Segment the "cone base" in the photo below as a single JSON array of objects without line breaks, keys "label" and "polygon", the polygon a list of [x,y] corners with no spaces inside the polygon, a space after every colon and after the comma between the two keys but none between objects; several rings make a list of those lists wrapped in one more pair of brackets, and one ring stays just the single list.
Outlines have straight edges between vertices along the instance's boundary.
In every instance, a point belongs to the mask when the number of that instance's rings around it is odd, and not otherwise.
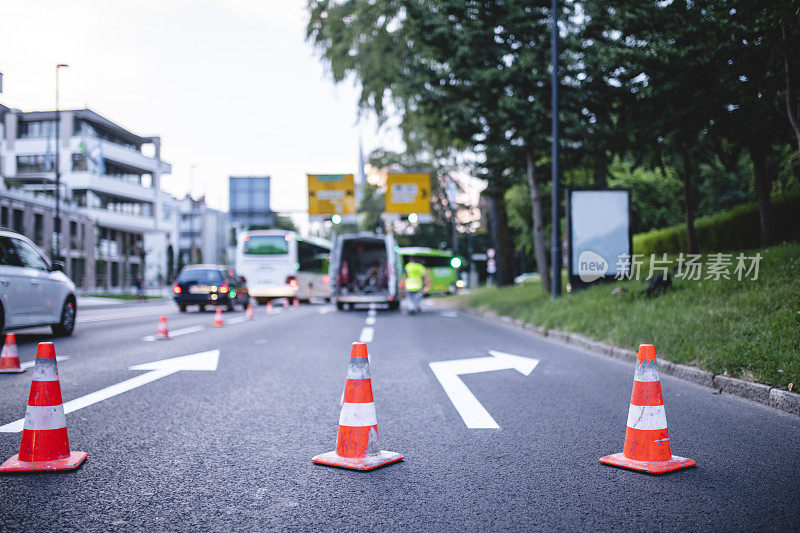
[{"label": "cone base", "polygon": [[695,460],[677,456],[672,456],[672,459],[667,461],[640,461],[627,458],[621,453],[605,456],[599,459],[600,462],[607,465],[653,474],[660,474],[672,471],[696,466]]},{"label": "cone base", "polygon": [[20,461],[17,453],[0,466],[0,473],[12,473],[45,472],[69,471],[77,469],[87,458],[87,453],[79,451],[72,451],[69,457],[62,459],[47,461],[36,461],[30,462]]},{"label": "cone base", "polygon": [[168,336],[162,335],[157,334],[155,337],[156,340],[170,340],[172,339]]},{"label": "cone base", "polygon": [[342,457],[333,451],[316,456],[312,458],[312,463],[361,471],[368,471],[390,464],[401,461],[404,457],[399,453],[382,450],[379,453],[368,455],[362,458],[352,458]]},{"label": "cone base", "polygon": [[0,374],[7,373],[23,373],[28,369],[18,368],[12,368],[10,369],[0,369]]}]

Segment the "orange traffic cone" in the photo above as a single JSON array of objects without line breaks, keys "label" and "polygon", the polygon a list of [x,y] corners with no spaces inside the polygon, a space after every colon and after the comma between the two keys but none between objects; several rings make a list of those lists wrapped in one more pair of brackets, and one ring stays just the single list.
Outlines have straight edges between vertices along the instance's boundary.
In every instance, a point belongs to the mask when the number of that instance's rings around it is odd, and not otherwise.
[{"label": "orange traffic cone", "polygon": [[168,329],[166,316],[161,314],[160,322],[157,333],[155,336],[156,339],[165,340],[170,340]]},{"label": "orange traffic cone", "polygon": [[50,471],[65,471],[77,469],[87,457],[86,452],[70,451],[55,352],[53,343],[43,342],[38,345],[37,355],[27,408],[19,453],[11,457],[0,466],[0,473]]},{"label": "orange traffic cone", "polygon": [[248,303],[245,315],[247,320],[252,320],[254,319],[254,315],[252,306],[253,305]]},{"label": "orange traffic cone", "polygon": [[298,298],[294,298],[293,301],[292,306],[293,304],[293,308],[299,308],[299,300]]},{"label": "orange traffic cone", "polygon": [[380,450],[377,443],[378,435],[376,412],[373,400],[368,356],[366,343],[354,342],[352,346],[343,401],[340,416],[336,450],[313,457],[313,463],[365,471],[403,460],[403,456],[395,452]]},{"label": "orange traffic cone", "polygon": [[222,312],[221,308],[217,308],[215,312],[215,314],[213,324],[214,327],[219,327],[224,326],[224,320],[222,316]]},{"label": "orange traffic cone", "polygon": [[267,314],[271,314],[273,311],[273,305],[271,300],[268,300],[266,304],[265,313]]},{"label": "orange traffic cone", "polygon": [[289,305],[289,299],[287,298],[286,297],[283,301],[283,307],[284,309],[288,309]]},{"label": "orange traffic cone", "polygon": [[653,345],[641,344],[638,351],[638,358],[630,404],[623,452],[600,458],[600,463],[653,474],[658,474],[689,467],[696,466],[694,460],[672,455],[670,446],[655,349]]},{"label": "orange traffic cone", "polygon": [[7,333],[5,340],[5,343],[0,354],[0,373],[21,373],[26,371],[26,369],[21,369],[15,339],[15,334],[11,333]]}]

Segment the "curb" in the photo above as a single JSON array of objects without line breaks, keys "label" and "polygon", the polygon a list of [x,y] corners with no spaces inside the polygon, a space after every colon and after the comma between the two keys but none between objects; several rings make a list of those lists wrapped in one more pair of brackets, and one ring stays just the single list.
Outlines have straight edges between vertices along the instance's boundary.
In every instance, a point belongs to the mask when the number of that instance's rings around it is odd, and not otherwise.
[{"label": "curb", "polygon": [[[691,366],[671,362],[659,356],[658,365],[662,373],[716,390],[717,393],[724,393],[738,396],[792,414],[800,416],[800,394],[758,383],[746,381],[724,375],[719,375]],[[581,335],[554,329],[548,329],[490,311],[483,311],[463,306],[435,301],[434,306],[455,310],[465,314],[481,318],[497,324],[521,330],[531,334],[573,346],[589,352],[633,363],[637,362],[637,353],[631,350],[606,344]]]}]

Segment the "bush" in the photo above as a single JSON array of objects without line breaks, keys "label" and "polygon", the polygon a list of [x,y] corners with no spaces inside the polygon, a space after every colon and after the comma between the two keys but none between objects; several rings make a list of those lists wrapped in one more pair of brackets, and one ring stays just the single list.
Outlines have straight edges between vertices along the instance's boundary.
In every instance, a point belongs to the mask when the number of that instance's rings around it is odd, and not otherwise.
[{"label": "bush", "polygon": [[[697,219],[695,225],[698,252],[714,252],[755,248],[760,247],[760,223],[757,205],[753,203],[738,206],[726,211]],[[686,224],[668,227],[634,235],[633,242],[634,252],[638,254],[672,254],[688,251],[686,232]],[[772,196],[772,210],[774,234],[777,242],[786,241],[800,241],[800,193]]]}]

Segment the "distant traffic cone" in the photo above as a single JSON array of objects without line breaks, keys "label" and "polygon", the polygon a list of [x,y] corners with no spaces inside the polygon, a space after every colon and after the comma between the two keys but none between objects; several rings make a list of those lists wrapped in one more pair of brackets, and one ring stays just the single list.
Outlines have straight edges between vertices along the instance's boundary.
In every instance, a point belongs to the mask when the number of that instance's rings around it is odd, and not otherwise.
[{"label": "distant traffic cone", "polygon": [[253,305],[248,303],[245,315],[247,320],[252,320],[254,319],[254,315],[252,306]]},{"label": "distant traffic cone", "polygon": [[266,304],[265,313],[267,314],[271,314],[273,311],[273,305],[271,300],[268,300]]},{"label": "distant traffic cone", "polygon": [[286,297],[283,301],[283,307],[284,309],[288,309],[289,305],[289,299],[287,298]]},{"label": "distant traffic cone", "polygon": [[51,342],[43,342],[38,345],[37,355],[26,412],[19,453],[11,457],[0,466],[0,473],[50,471],[65,471],[77,469],[87,457],[86,452],[70,451],[54,346]]},{"label": "distant traffic cone", "polygon": [[299,308],[300,304],[299,305],[299,300],[298,298],[294,298],[292,304],[293,308]]},{"label": "distant traffic cone", "polygon": [[222,312],[221,308],[217,308],[215,312],[213,324],[214,327],[219,327],[224,326],[224,320],[222,316]]},{"label": "distant traffic cone", "polygon": [[26,369],[21,369],[15,339],[15,334],[11,333],[7,333],[5,340],[5,343],[0,354],[0,373],[21,373],[26,371]]},{"label": "distant traffic cone", "polygon": [[694,460],[672,455],[669,439],[655,349],[653,345],[641,344],[638,351],[638,358],[630,404],[623,452],[600,458],[600,463],[653,474],[658,474],[689,467],[696,466]]},{"label": "distant traffic cone", "polygon": [[165,315],[161,315],[159,327],[157,332],[155,336],[156,339],[165,340],[170,340],[167,323],[167,319]]},{"label": "distant traffic cone", "polygon": [[403,456],[399,453],[380,450],[378,446],[378,434],[376,412],[374,404],[366,343],[354,342],[352,346],[343,401],[340,415],[336,450],[313,457],[312,463],[364,471],[373,469],[402,460]]}]

